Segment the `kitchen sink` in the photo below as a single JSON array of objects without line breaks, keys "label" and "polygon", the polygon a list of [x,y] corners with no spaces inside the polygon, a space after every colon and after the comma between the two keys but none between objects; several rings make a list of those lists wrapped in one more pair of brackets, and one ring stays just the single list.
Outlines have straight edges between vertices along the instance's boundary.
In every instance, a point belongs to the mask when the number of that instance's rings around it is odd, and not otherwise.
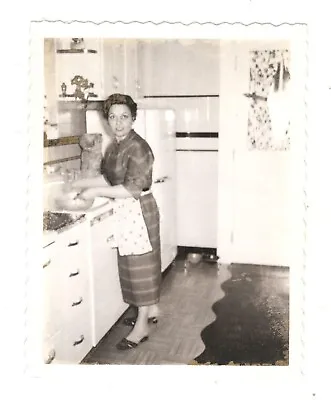
[{"label": "kitchen sink", "polygon": [[43,231],[57,231],[65,227],[69,226],[73,224],[85,216],[84,214],[77,215],[66,213],[60,213],[47,211],[43,213]]},{"label": "kitchen sink", "polygon": [[62,207],[57,203],[56,199],[60,197],[65,194],[68,190],[68,184],[63,181],[54,181],[45,183],[43,188],[44,192],[43,197],[44,207],[44,211],[56,212],[67,213],[72,213],[76,214],[80,211],[85,213],[92,212],[106,205],[110,202],[110,199],[99,197],[95,198],[94,202],[90,207],[86,209],[76,210],[67,210]]}]

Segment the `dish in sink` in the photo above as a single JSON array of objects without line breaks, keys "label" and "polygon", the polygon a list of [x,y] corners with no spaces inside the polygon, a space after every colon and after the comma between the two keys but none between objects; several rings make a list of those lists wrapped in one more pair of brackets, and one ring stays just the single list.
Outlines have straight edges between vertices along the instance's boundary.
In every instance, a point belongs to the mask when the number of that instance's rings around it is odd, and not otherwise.
[{"label": "dish in sink", "polygon": [[94,199],[90,200],[85,200],[78,197],[79,191],[75,190],[68,190],[68,186],[65,182],[61,181],[56,181],[44,185],[44,211],[61,212],[68,213],[83,212],[87,212],[92,211],[101,207],[109,203],[110,200],[108,198],[98,197]]},{"label": "dish in sink", "polygon": [[55,211],[59,211],[66,212],[91,211],[103,206],[107,204],[109,201],[108,199],[99,197],[89,200],[82,199],[76,196],[79,194],[76,192],[69,192],[55,199],[56,209]]},{"label": "dish in sink", "polygon": [[91,208],[94,202],[94,200],[93,199],[87,200],[79,198],[79,192],[75,191],[69,191],[71,192],[64,193],[56,198],[54,200],[55,204],[57,205],[58,209],[72,211],[84,211]]}]

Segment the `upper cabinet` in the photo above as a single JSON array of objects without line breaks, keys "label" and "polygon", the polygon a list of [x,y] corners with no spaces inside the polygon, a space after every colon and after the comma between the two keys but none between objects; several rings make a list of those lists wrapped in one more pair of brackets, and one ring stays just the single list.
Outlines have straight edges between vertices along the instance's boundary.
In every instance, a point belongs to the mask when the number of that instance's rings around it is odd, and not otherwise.
[{"label": "upper cabinet", "polygon": [[106,97],[115,92],[129,95],[135,99],[141,98],[141,88],[139,66],[139,43],[135,40],[125,39],[103,39],[103,72],[102,74],[104,78],[104,95]]},{"label": "upper cabinet", "polygon": [[[141,65],[139,53],[140,45],[137,40],[123,39],[89,38],[49,38],[44,41],[44,73],[45,81],[44,128],[44,140],[45,146],[67,143],[67,137],[76,137],[86,132],[85,113],[85,107],[80,107],[80,101],[101,101],[114,93],[123,93],[132,96],[135,101],[142,97],[141,81],[140,77],[141,71]],[[75,105],[68,104],[77,101]]]},{"label": "upper cabinet", "polygon": [[139,55],[140,45],[139,41],[133,40],[126,40],[125,43],[125,93],[131,95],[134,99],[138,99],[142,97],[141,76],[141,68],[139,60]]},{"label": "upper cabinet", "polygon": [[[72,100],[83,97],[89,100],[103,100],[111,94],[117,92],[128,94],[137,100],[145,96],[219,95],[219,45],[218,41],[147,40],[94,38],[74,39],[59,38],[46,42],[45,52],[48,52],[47,79],[53,81],[56,100]],[[54,96],[49,99],[54,102]],[[47,92],[50,92],[48,83]]]},{"label": "upper cabinet", "polygon": [[85,94],[84,98],[90,100],[103,100],[111,94],[117,92],[131,95],[135,99],[139,97],[140,85],[138,75],[138,45],[136,40],[112,39],[89,38],[79,39],[56,39],[55,43],[56,63],[56,91],[58,100],[74,100],[75,96],[82,96],[81,92]]},{"label": "upper cabinet", "polygon": [[102,75],[104,78],[104,97],[106,97],[113,93],[117,92],[122,93],[125,89],[125,45],[123,40],[103,39],[103,68]]}]

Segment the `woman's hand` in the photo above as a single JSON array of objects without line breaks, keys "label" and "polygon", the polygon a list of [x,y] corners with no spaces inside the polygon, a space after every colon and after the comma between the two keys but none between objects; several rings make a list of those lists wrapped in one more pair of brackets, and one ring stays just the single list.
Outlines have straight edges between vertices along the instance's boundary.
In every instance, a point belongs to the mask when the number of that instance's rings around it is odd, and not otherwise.
[{"label": "woman's hand", "polygon": [[98,194],[96,188],[87,188],[85,189],[84,189],[78,194],[76,198],[79,199],[88,200],[92,200],[96,197],[98,197]]}]

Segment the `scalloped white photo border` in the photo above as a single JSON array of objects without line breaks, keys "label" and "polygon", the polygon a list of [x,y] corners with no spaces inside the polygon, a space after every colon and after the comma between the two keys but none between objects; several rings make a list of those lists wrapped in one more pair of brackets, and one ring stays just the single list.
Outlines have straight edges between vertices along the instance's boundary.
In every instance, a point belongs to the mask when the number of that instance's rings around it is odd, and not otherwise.
[{"label": "scalloped white photo border", "polygon": [[[91,23],[35,22],[31,24],[29,57],[30,61],[29,78],[29,89],[28,156],[26,163],[28,178],[26,235],[27,244],[26,259],[27,278],[26,283],[26,360],[25,373],[30,376],[70,383],[76,380],[80,382],[80,391],[85,384],[98,385],[106,384],[115,389],[118,397],[121,391],[139,387],[140,392],[144,390],[139,384],[143,380],[148,387],[144,388],[157,396],[170,381],[172,386],[190,385],[192,391],[204,387],[204,397],[208,396],[207,391],[217,384],[225,390],[229,384],[242,386],[244,393],[254,385],[256,389],[256,394],[264,390],[272,394],[274,386],[297,386],[298,394],[305,378],[304,323],[305,258],[306,223],[305,216],[307,194],[305,190],[306,170],[305,156],[307,149],[307,135],[305,89],[304,83],[307,76],[307,49],[308,45],[307,26],[303,24],[283,24],[276,26],[269,24],[254,24],[248,25],[238,24],[177,24],[107,23],[99,24]],[[297,71],[298,93],[298,101],[293,114],[294,123],[292,134],[294,139],[290,145],[298,151],[293,153],[293,176],[296,180],[293,202],[293,219],[294,223],[293,241],[295,248],[291,267],[290,288],[290,367],[246,367],[148,366],[87,366],[57,365],[43,366],[41,358],[41,331],[40,304],[42,282],[41,254],[42,232],[40,228],[40,222],[42,206],[42,165],[43,143],[42,131],[43,117],[43,38],[48,37],[89,37],[171,39],[219,39],[223,41],[276,41],[283,40],[291,42],[291,57],[301,68],[292,69]],[[301,208],[297,200],[302,198]],[[180,392],[175,390],[174,395],[179,396]]]}]

